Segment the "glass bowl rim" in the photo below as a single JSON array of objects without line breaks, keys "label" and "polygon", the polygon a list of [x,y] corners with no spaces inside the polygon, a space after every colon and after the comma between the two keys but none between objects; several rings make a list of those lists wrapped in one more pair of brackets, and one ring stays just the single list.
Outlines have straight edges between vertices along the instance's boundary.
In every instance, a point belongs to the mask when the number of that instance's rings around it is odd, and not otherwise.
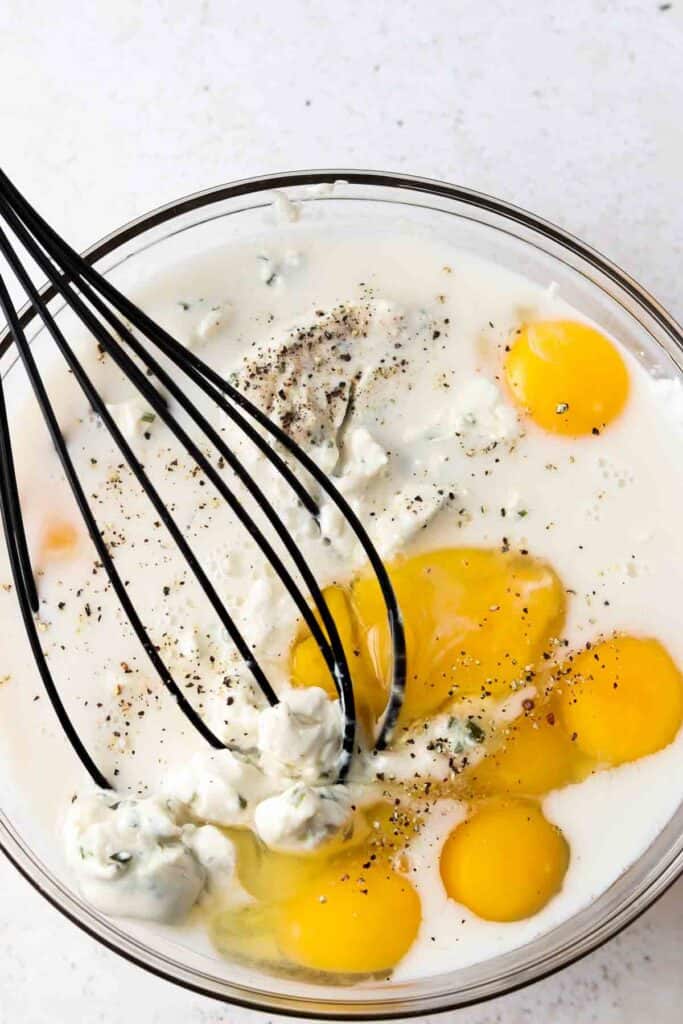
[{"label": "glass bowl rim", "polygon": [[[320,168],[252,176],[206,188],[165,203],[111,231],[81,252],[93,264],[150,230],[206,206],[247,195],[322,184],[383,187],[419,193],[457,202],[499,217],[532,231],[584,261],[619,287],[657,323],[679,351],[683,353],[683,328],[653,295],[614,262],[570,232],[514,204],[482,192],[436,179],[375,170],[336,168]],[[427,1005],[401,1007],[402,997],[387,993],[384,1011],[379,1000],[353,1002],[355,1013],[327,1009],[313,996],[302,997],[264,992],[258,993],[263,1002],[238,996],[237,991],[257,994],[257,988],[227,981],[235,991],[228,994],[208,990],[202,985],[177,976],[116,944],[66,906],[21,861],[22,856],[31,861],[20,837],[7,827],[0,811],[0,850],[15,868],[44,899],[82,931],[125,960],[184,989],[224,1003],[296,1018],[308,1018],[314,1006],[321,1019],[352,1020],[378,1020],[399,1019],[444,1012],[502,997],[552,975],[581,960],[620,933],[651,907],[683,875],[683,862],[659,888],[654,878],[637,900],[621,907],[610,923],[600,929],[597,937],[584,941],[583,948],[553,965],[539,965],[517,982],[507,983],[503,990],[450,1001],[448,995],[422,996]],[[23,329],[36,319],[37,311],[30,299],[17,312]],[[8,326],[0,334],[0,358],[13,345]],[[46,303],[56,296],[55,288],[46,282],[38,291]],[[439,1005],[429,1005],[432,999],[439,999]],[[298,1006],[282,1004],[297,1001]],[[419,993],[414,1001],[422,1002]]]}]

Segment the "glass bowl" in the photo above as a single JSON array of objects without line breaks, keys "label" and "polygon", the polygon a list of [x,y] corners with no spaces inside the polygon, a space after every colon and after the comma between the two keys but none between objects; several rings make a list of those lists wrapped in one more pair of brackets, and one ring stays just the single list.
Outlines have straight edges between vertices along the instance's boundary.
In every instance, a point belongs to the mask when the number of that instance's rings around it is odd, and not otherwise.
[{"label": "glass bowl", "polygon": [[[140,282],[200,252],[262,230],[275,190],[285,190],[289,197],[305,204],[307,221],[340,224],[350,219],[433,232],[456,246],[515,270],[544,285],[556,282],[564,298],[616,336],[641,360],[654,375],[680,375],[683,362],[683,332],[665,310],[624,272],[577,239],[530,214],[491,197],[440,182],[384,173],[333,170],[291,173],[249,179],[207,190],[156,210],[118,230],[88,250],[87,257],[125,291],[135,290]],[[508,992],[558,970],[601,945],[641,913],[671,885],[683,868],[683,806],[642,856],[588,907],[550,932],[516,950],[458,971],[409,982],[367,982],[352,987],[270,976],[183,947],[172,929],[157,935],[134,923],[109,920],[86,904],[72,888],[56,847],[38,835],[29,813],[13,791],[6,769],[0,769],[0,845],[14,865],[47,900],[92,937],[137,965],[186,988],[225,1001],[272,1012],[318,1018],[357,1019],[404,1017],[456,1008]],[[20,314],[32,342],[40,346],[44,334],[29,305]],[[17,361],[7,333],[0,340],[0,371],[6,375]],[[49,287],[43,293],[61,317],[67,317]],[[337,181],[334,190],[314,186]],[[7,387],[10,401],[17,390]]]}]

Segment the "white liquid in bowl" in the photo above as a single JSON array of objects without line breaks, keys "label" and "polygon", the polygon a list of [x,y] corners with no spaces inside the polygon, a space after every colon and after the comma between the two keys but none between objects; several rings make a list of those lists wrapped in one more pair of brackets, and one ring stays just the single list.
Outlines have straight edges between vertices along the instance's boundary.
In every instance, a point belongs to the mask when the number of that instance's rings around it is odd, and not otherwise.
[{"label": "white liquid in bowl", "polygon": [[[677,601],[683,574],[676,512],[682,500],[680,385],[654,381],[628,352],[622,351],[632,383],[625,413],[596,439],[552,436],[519,418],[500,379],[502,352],[511,332],[527,320],[584,319],[553,292],[429,239],[363,231],[326,233],[295,223],[265,239],[209,253],[145,288],[140,297],[147,311],[227,377],[234,371],[256,401],[268,399],[270,376],[261,374],[266,352],[324,325],[352,343],[350,360],[322,362],[327,399],[312,407],[309,394],[292,427],[332,472],[341,473],[363,520],[386,557],[454,546],[524,549],[553,566],[569,594],[564,635],[571,650],[612,631],[655,637],[683,664]],[[43,639],[52,669],[89,750],[119,791],[143,797],[155,792],[170,772],[203,748],[159,683],[117,609],[85,536],[64,557],[44,551],[45,534],[54,523],[79,523],[47,440],[27,407],[18,443],[22,496],[39,577]],[[412,878],[421,898],[423,919],[418,938],[392,977],[410,979],[472,964],[523,944],[584,908],[640,856],[676,810],[683,794],[681,734],[669,747],[638,762],[603,771],[544,798],[544,812],[562,829],[571,847],[571,862],[561,892],[533,918],[508,924],[486,922],[446,897],[437,858],[444,838],[466,811],[456,803],[440,806],[411,848]],[[225,706],[224,676],[234,670],[232,655],[200,593],[184,573],[171,543],[112,452],[107,434],[77,395],[73,380],[54,375],[50,385],[63,407],[66,435],[117,564],[176,677],[215,729],[234,727],[235,714]],[[277,686],[287,683],[287,653],[296,629],[297,613],[245,540],[239,524],[217,503],[210,485],[181,461],[160,422],[151,419],[110,365],[92,353],[87,363],[148,470]],[[4,758],[14,800],[28,809],[40,843],[58,844],[60,824],[72,796],[86,785],[83,770],[59,730],[30,661],[10,589],[0,594],[5,636],[5,681],[0,688]],[[327,544],[260,464],[255,464],[321,582],[346,581],[360,562],[355,549],[331,518]],[[355,376],[356,405],[348,416],[348,392],[337,393],[341,372],[347,389]],[[284,407],[305,385],[304,375],[288,383]],[[207,948],[202,933],[189,930],[180,939]],[[217,429],[225,428],[224,414],[209,410]],[[0,582],[11,582],[4,558]]]}]

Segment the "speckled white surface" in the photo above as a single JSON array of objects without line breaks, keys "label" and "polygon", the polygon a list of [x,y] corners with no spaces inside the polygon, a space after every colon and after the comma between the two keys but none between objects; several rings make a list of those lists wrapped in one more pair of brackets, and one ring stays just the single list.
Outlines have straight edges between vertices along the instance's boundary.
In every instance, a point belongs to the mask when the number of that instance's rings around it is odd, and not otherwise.
[{"label": "speckled white surface", "polygon": [[[4,0],[0,6],[0,114],[3,166],[76,245],[81,246],[153,206],[199,188],[248,174],[304,167],[355,166],[402,170],[456,181],[516,202],[574,231],[626,268],[680,318],[683,314],[681,271],[683,252],[683,0],[666,4],[651,0],[476,0],[262,0],[259,5],[222,0],[61,0]],[[90,940],[49,908],[4,860],[0,862],[0,1024],[37,1024],[83,1020],[91,1024],[213,1024],[270,1019],[220,1006],[143,974]],[[578,965],[521,993],[452,1015],[457,1024],[643,1024],[679,1024],[683,994],[683,881],[627,932]]]}]

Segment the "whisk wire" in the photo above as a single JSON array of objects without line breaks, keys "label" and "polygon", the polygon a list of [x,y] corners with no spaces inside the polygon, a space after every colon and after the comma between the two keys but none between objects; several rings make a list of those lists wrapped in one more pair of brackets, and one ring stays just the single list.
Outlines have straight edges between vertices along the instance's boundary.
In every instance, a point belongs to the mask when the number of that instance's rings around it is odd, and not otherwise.
[{"label": "whisk wire", "polygon": [[[95,285],[117,311],[158,347],[182,370],[198,383],[191,368],[229,397],[230,401],[239,406],[296,459],[341,512],[360,544],[377,579],[386,609],[393,654],[392,675],[390,694],[375,744],[380,749],[390,738],[403,702],[407,665],[405,635],[402,617],[386,568],[357,515],[329,478],[297,443],[261,410],[195,354],[189,351],[119,291],[63,240],[44,220],[0,170],[0,192],[6,190],[31,223],[44,232],[55,244],[65,263]],[[258,433],[254,433],[230,404],[220,406],[285,476],[290,470]]]},{"label": "whisk wire", "polygon": [[[224,745],[206,725],[178,687],[142,623],[105,543],[84,492],[60,430],[58,422],[24,334],[15,316],[10,318],[9,298],[6,288],[0,277],[0,304],[9,321],[12,334],[67,480],[103,567],[137,637],[164,684],[190,722],[213,747],[221,749]],[[38,295],[34,293],[32,300],[44,315],[44,323],[74,369],[78,368],[96,403],[100,405],[99,412],[125,446],[125,441],[79,365],[66,341]],[[20,266],[4,232],[0,228],[0,249],[17,272]],[[9,479],[14,475],[11,470],[2,474]],[[130,451],[132,465],[136,459]],[[30,559],[27,566],[30,572]]]},{"label": "whisk wire", "polygon": [[[320,647],[336,687],[340,689],[346,721],[353,723],[355,716],[351,678],[337,629],[313,574],[264,494],[235,458],[232,452],[161,366],[144,349],[124,325],[118,325],[120,333],[157,378],[203,430],[262,506],[308,585],[331,639],[331,648],[308,603],[274,549],[205,457],[171,414],[162,396],[151,386],[140,370],[62,278],[58,278],[50,264],[11,212],[9,218],[15,232],[35,260],[44,269],[67,302],[123,371],[146,397],[155,412],[169,427],[197,464],[208,476],[256,542],[287,588]],[[277,698],[264,673],[170,516],[165,512],[160,498],[152,493],[143,470],[116,429],[113,434],[125,458],[136,467],[136,474],[193,570],[240,653],[269,701],[275,703]],[[347,755],[352,754],[354,735],[348,725],[343,743]],[[111,418],[105,410],[104,423],[111,431]],[[94,401],[97,413],[102,414],[102,401]],[[82,293],[90,299],[93,292],[86,286]],[[59,345],[64,355],[64,339]],[[71,353],[70,366],[76,358]]]},{"label": "whisk wire", "polygon": [[[375,742],[381,748],[388,741],[402,705],[406,674],[405,638],[401,614],[385,566],[354,510],[312,458],[281,428],[231,384],[163,329],[114,287],[49,226],[0,169],[0,214],[63,299],[165,424],[236,515],[281,580],[316,641],[338,693],[344,715],[344,731],[338,778],[344,780],[354,752],[356,724],[353,682],[339,632],[324,595],[308,563],[270,501],[230,447],[134,332],[153,344],[209,398],[256,447],[278,473],[310,515],[319,520],[319,504],[272,444],[281,446],[339,509],[366,554],[385,603],[393,655],[391,689]],[[0,248],[94,410],[103,423],[173,539],[264,695],[272,704],[278,699],[256,658],[228,612],[177,525],[55,321],[4,232],[0,228]],[[173,694],[186,717],[215,748],[223,746],[180,691],[135,611],[82,489],[55,416],[4,282],[0,279],[0,302],[64,471],[106,573],[135,632],[168,690]],[[24,533],[2,386],[0,381],[0,498],[12,569],[31,646],[52,704],[78,756],[98,784],[107,784],[74,730],[52,680],[31,613],[38,610],[38,597]],[[149,379],[154,377],[203,433],[261,509],[296,568],[312,599],[308,601],[270,542],[219,473],[172,414],[165,398]],[[122,348],[122,341],[137,358],[142,367]]]},{"label": "whisk wire", "polygon": [[[105,788],[111,788],[109,782],[99,769],[88,752],[70,718],[61,699],[44,655],[34,615],[38,609],[37,592],[34,585],[33,591],[36,595],[36,606],[31,602],[31,590],[27,584],[27,579],[32,578],[31,563],[24,537],[23,544],[18,538],[23,535],[18,503],[15,499],[17,491],[3,381],[0,374],[0,508],[7,545],[11,569],[23,622],[33,655],[46,692],[63,730],[76,754],[96,785]],[[14,339],[24,337],[4,281],[0,278],[0,307],[6,317]]]}]

